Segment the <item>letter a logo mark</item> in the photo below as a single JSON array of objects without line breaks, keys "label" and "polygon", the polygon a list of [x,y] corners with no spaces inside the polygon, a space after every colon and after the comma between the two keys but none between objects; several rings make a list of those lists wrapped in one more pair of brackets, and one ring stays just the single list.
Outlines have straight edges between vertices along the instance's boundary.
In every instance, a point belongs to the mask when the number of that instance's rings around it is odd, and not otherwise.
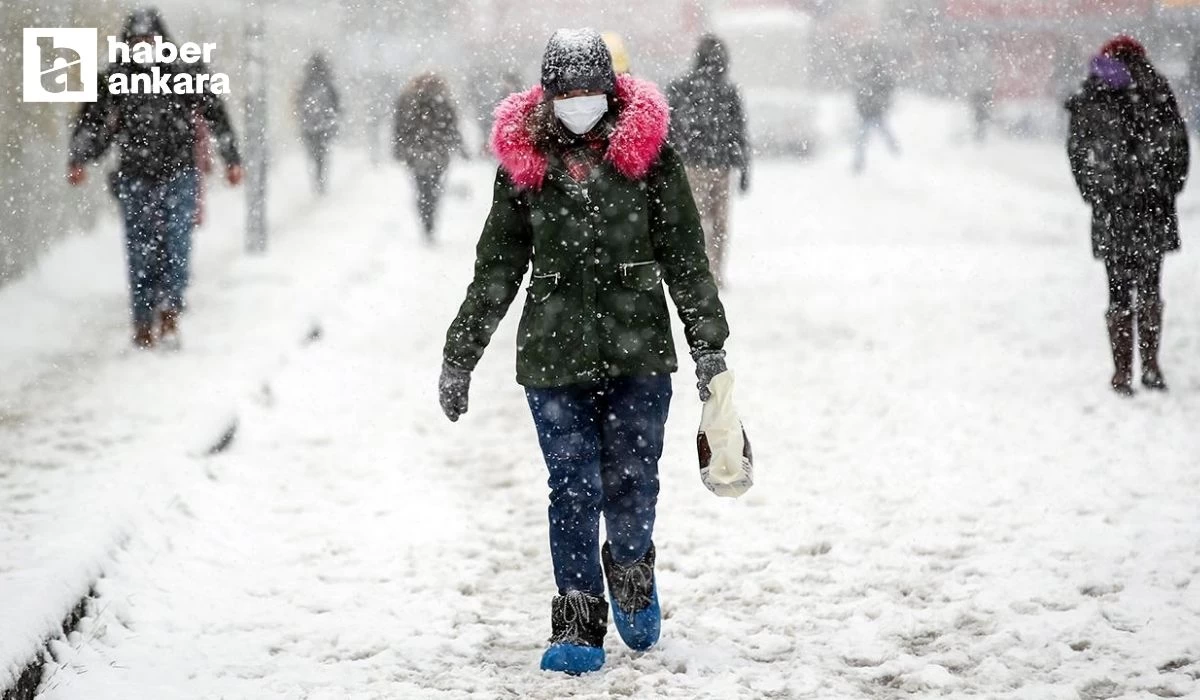
[{"label": "letter a logo mark", "polygon": [[89,28],[25,28],[23,35],[23,101],[28,102],[93,102],[97,99],[98,87],[96,41],[97,30]]}]

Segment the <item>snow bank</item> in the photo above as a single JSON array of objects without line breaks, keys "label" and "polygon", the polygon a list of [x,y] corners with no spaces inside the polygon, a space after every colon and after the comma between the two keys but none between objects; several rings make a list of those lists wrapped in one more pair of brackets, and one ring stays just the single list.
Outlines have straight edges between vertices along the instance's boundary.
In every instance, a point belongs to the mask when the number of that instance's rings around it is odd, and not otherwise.
[{"label": "snow bank", "polygon": [[329,234],[341,224],[304,199],[307,187],[302,164],[291,158],[281,163],[280,196],[272,202],[273,248],[264,259],[242,257],[240,192],[218,191],[209,200],[210,222],[197,232],[192,306],[183,321],[185,350],[177,355],[129,351],[121,238],[116,223],[111,221],[90,237],[72,237],[44,259],[30,275],[0,291],[0,317],[5,318],[6,333],[0,337],[0,547],[6,552],[0,565],[0,687],[9,688],[110,565],[124,542],[142,536],[140,514],[151,505],[172,502],[175,480],[200,466],[193,457],[203,455],[232,419],[238,403],[294,353],[316,319],[369,264],[372,247],[389,231],[361,231],[352,240]]}]

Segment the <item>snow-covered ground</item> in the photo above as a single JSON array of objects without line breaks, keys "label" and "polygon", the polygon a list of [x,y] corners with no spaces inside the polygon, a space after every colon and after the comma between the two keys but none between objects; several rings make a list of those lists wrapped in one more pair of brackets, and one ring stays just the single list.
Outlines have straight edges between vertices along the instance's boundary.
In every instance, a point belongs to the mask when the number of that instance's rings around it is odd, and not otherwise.
[{"label": "snow-covered ground", "polygon": [[[242,193],[213,186],[208,208],[209,223],[197,232],[192,309],[183,322],[185,353],[146,354],[131,352],[121,231],[113,217],[92,234],[74,237],[49,254],[32,274],[0,291],[0,459],[0,687],[7,687],[109,562],[119,544],[138,534],[135,516],[160,493],[173,494],[172,479],[187,468],[189,458],[205,452],[235,419],[237,402],[289,357],[328,309],[338,307],[348,278],[370,269],[372,251],[396,231],[339,228],[347,211],[373,204],[351,191],[332,198],[324,210],[311,201],[303,162],[293,156],[280,159],[271,215],[274,236],[270,256],[250,259],[242,254]],[[354,170],[364,166],[362,155],[346,154],[334,172],[349,188]],[[96,169],[91,177],[98,185],[105,177]]]},{"label": "snow-covered ground", "polygon": [[[699,411],[689,367],[676,380],[656,538],[666,619],[660,648],[632,654],[611,633],[605,671],[579,679],[538,672],[553,590],[546,537],[544,471],[521,391],[511,379],[516,312],[506,320],[474,378],[469,415],[452,425],[439,412],[434,389],[443,334],[470,274],[473,244],[488,206],[490,173],[482,164],[458,169],[438,248],[422,248],[411,231],[407,180],[395,169],[352,181],[298,222],[294,248],[266,261],[237,261],[222,278],[199,283],[186,351],[177,357],[120,356],[95,361],[96,374],[54,384],[62,414],[28,408],[35,424],[58,430],[56,459],[88,472],[112,470],[98,498],[126,499],[127,526],[79,632],[58,643],[42,696],[50,700],[169,698],[879,698],[927,696],[1039,699],[1188,697],[1200,695],[1200,364],[1200,258],[1187,232],[1200,230],[1200,187],[1183,197],[1185,250],[1166,263],[1164,365],[1172,392],[1120,401],[1108,388],[1103,271],[1090,257],[1087,212],[1076,198],[1058,145],[1004,141],[979,147],[960,144],[962,114],[910,99],[897,120],[906,155],[894,161],[876,151],[864,177],[850,175],[848,147],[830,146],[814,163],[760,163],[752,195],[735,203],[731,288],[724,294],[733,332],[728,354],[759,468],[758,485],[740,501],[717,500],[701,486],[693,446]],[[237,442],[222,456],[197,457],[180,430],[222,391],[242,421]],[[319,302],[324,337],[303,349],[264,351],[251,331]],[[222,377],[244,360],[253,366],[254,389]],[[89,530],[88,510],[64,514],[62,531]],[[25,442],[30,470],[37,468],[36,433]],[[38,475],[26,487],[71,487]]]}]

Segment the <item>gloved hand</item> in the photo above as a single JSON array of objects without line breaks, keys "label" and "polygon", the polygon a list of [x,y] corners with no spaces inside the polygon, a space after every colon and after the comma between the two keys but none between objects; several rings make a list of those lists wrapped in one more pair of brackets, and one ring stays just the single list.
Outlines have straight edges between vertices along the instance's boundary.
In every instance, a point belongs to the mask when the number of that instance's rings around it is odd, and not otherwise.
[{"label": "gloved hand", "polygon": [[739,183],[739,189],[742,194],[746,194],[750,189],[750,174],[748,168],[742,168]]},{"label": "gloved hand", "polygon": [[68,167],[67,180],[73,186],[78,186],[86,181],[87,173],[83,165],[75,164]]},{"label": "gloved hand", "polygon": [[724,350],[702,350],[704,351],[693,352],[692,356],[696,364],[697,387],[701,401],[707,401],[711,396],[709,385],[713,377],[727,370]]},{"label": "gloved hand", "polygon": [[470,371],[443,362],[441,373],[438,384],[440,405],[444,413],[450,421],[455,422],[468,411],[468,396],[470,381]]}]

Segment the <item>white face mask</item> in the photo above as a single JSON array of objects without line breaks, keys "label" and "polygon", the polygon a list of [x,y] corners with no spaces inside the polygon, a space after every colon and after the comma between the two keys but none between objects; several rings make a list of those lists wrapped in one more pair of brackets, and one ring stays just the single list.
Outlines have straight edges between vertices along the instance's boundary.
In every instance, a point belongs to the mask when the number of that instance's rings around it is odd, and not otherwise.
[{"label": "white face mask", "polygon": [[586,134],[598,123],[608,110],[608,99],[606,94],[584,96],[554,100],[553,105],[555,115],[567,129],[578,135]]}]

